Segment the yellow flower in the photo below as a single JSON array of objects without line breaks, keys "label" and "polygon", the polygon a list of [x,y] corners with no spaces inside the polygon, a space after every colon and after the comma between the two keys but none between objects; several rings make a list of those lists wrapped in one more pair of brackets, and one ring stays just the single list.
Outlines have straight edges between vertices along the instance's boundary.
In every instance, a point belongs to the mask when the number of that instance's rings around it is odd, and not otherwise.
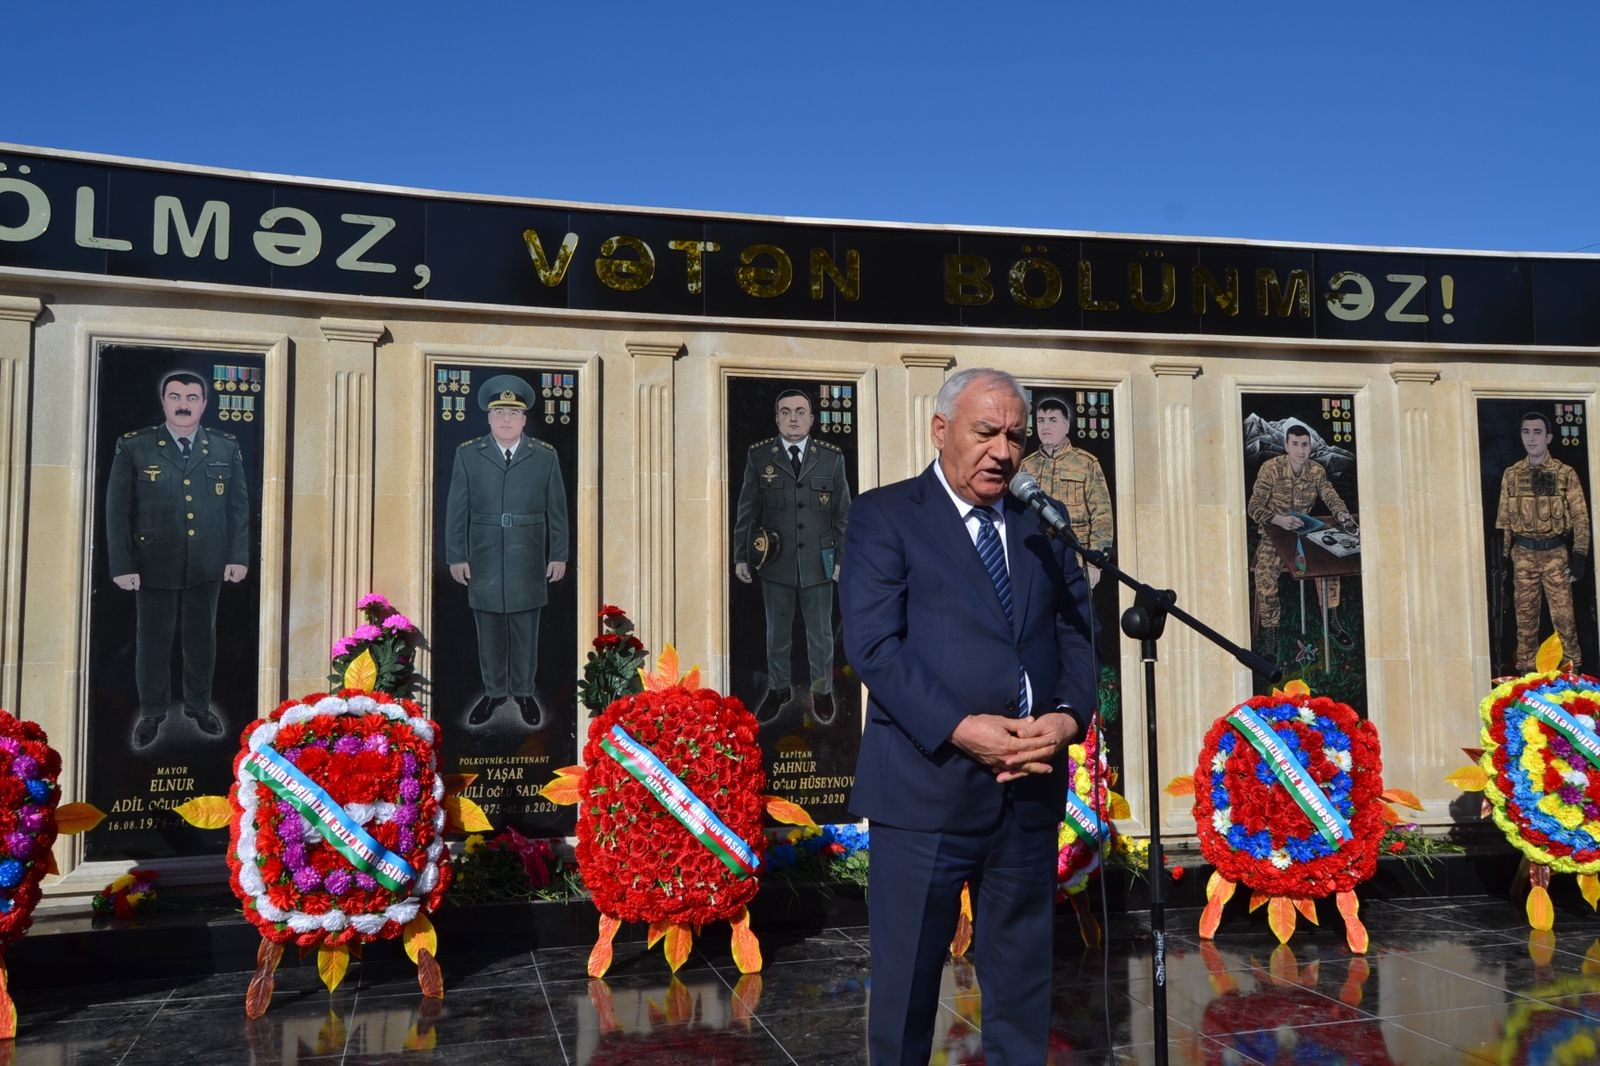
[{"label": "yellow flower", "polygon": [[1558,795],[1548,794],[1539,800],[1537,806],[1540,810],[1554,818],[1567,830],[1577,829],[1584,821],[1584,816],[1580,807],[1562,802]]},{"label": "yellow flower", "polygon": [[480,834],[471,834],[465,839],[464,850],[465,854],[472,854],[484,845],[484,837]]}]

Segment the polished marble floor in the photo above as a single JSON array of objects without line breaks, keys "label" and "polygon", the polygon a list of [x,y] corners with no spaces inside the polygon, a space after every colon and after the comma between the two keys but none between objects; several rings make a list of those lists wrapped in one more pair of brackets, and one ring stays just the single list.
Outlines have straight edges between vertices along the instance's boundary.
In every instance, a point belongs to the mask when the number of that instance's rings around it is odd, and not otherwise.
[{"label": "polished marble floor", "polygon": [[[866,929],[853,926],[763,942],[766,966],[759,975],[740,976],[722,940],[709,932],[673,981],[659,952],[619,942],[615,964],[604,982],[585,980],[586,947],[522,951],[441,958],[448,988],[443,1002],[420,999],[413,969],[395,945],[373,947],[332,996],[323,991],[310,961],[284,964],[268,1015],[252,1023],[242,1013],[246,972],[187,979],[30,989],[21,967],[11,971],[20,1033],[4,1062],[58,1066],[338,1063],[720,1064],[724,1063],[831,1064],[863,1061],[865,1005],[870,991]],[[1268,930],[1265,910],[1251,914],[1236,900],[1212,943],[1199,941],[1193,908],[1167,912],[1168,1060],[1183,1064],[1318,1063],[1580,1063],[1600,1061],[1600,917],[1580,907],[1559,909],[1553,934],[1531,935],[1521,910],[1501,898],[1455,898],[1368,902],[1361,913],[1372,939],[1366,956],[1351,955],[1336,911],[1323,909],[1320,928],[1302,922],[1285,949]],[[1104,954],[1086,951],[1069,915],[1058,923],[1052,1063],[1153,1063],[1149,932],[1145,914],[1114,918]],[[982,1004],[971,965],[958,958],[947,968],[934,1062],[981,1063]]]}]

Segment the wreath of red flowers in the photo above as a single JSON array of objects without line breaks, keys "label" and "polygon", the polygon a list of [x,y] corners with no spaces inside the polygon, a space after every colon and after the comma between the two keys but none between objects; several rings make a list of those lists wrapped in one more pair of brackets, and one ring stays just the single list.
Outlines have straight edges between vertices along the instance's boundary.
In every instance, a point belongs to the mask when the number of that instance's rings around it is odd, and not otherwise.
[{"label": "wreath of red flowers", "polygon": [[1306,770],[1348,821],[1352,836],[1336,847],[1328,846],[1283,785],[1277,782],[1256,749],[1242,739],[1225,714],[1206,733],[1194,779],[1196,825],[1202,856],[1229,882],[1245,884],[1258,893],[1273,897],[1315,898],[1349,890],[1373,875],[1384,827],[1380,746],[1376,729],[1343,703],[1297,693],[1254,697],[1247,701],[1278,735],[1305,755]]},{"label": "wreath of red flowers", "polygon": [[665,764],[726,826],[760,855],[765,848],[763,825],[765,774],[757,739],[758,723],[738,699],[720,695],[712,690],[676,686],[629,695],[613,702],[590,726],[579,793],[576,856],[596,906],[602,914],[623,921],[671,922],[695,927],[736,916],[759,891],[758,876],[739,877],[668,812],[654,796],[601,746],[601,741],[618,725]]},{"label": "wreath of red flowers", "polygon": [[58,832],[56,814],[60,793],[57,781],[61,766],[60,755],[49,746],[44,730],[35,722],[20,720],[0,709],[0,951],[22,936],[28,929],[41,894],[40,883],[49,863],[48,857]]},{"label": "wreath of red flowers", "polygon": [[[444,841],[444,785],[435,765],[434,726],[416,703],[384,694],[344,688],[334,695],[318,693],[287,702],[245,729],[228,798],[232,809],[228,858],[231,884],[249,918],[267,939],[308,947],[368,942],[396,937],[410,920],[437,909],[452,874]],[[302,815],[243,767],[250,754],[268,745],[318,786],[384,848],[406,860],[418,877],[408,885],[394,890],[373,879],[313,829]]]}]

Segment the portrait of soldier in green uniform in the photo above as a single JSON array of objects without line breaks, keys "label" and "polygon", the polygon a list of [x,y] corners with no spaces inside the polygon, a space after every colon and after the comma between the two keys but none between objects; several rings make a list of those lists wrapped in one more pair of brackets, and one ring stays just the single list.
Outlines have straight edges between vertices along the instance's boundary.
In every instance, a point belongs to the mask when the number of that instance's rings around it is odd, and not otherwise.
[{"label": "portrait of soldier in green uniform", "polygon": [[[836,713],[833,685],[835,637],[833,614],[839,562],[851,500],[844,456],[836,445],[812,435],[816,412],[810,393],[788,387],[773,402],[777,434],[748,446],[736,508],[732,544],[734,576],[743,584],[759,583],[764,618],[767,692],[755,712],[761,724],[773,723],[794,695],[795,681],[808,682],[812,714],[820,724],[832,724]],[[809,678],[792,678],[793,626],[797,610],[803,622]]]},{"label": "portrait of soldier in green uniform", "polygon": [[[1073,415],[1066,401],[1055,397],[1048,397],[1037,403],[1033,425],[1041,447],[1021,460],[1021,469],[1034,477],[1045,493],[1065,505],[1074,535],[1082,546],[1095,551],[1110,552],[1114,546],[1115,524],[1109,487],[1099,460],[1091,453],[1072,444]],[[1097,586],[1101,575],[1099,567],[1085,564],[1091,588]]]},{"label": "portrait of soldier in green uniform", "polygon": [[1589,569],[1591,530],[1587,502],[1577,470],[1550,453],[1553,441],[1572,439],[1567,435],[1557,436],[1554,420],[1543,411],[1531,410],[1520,416],[1520,442],[1526,455],[1505,469],[1501,477],[1494,527],[1502,534],[1500,552],[1509,565],[1513,594],[1516,638],[1514,668],[1519,674],[1533,671],[1540,638],[1541,608],[1547,608],[1550,621],[1575,672],[1583,665],[1583,653],[1574,605],[1573,586],[1584,579]]},{"label": "portrait of soldier in green uniform", "polygon": [[164,373],[157,389],[165,420],[160,424],[127,432],[117,440],[104,500],[108,569],[116,587],[136,597],[135,679],[140,711],[131,740],[136,749],[147,748],[156,740],[170,710],[173,645],[176,633],[182,657],[182,710],[204,736],[220,737],[225,727],[211,706],[216,652],[217,605],[222,582],[241,583],[248,573],[250,502],[241,449],[232,434],[200,424],[208,402],[208,383],[195,373],[181,370]]},{"label": "portrait of soldier in green uniform", "polygon": [[540,613],[549,601],[549,586],[565,578],[569,556],[569,527],[565,487],[553,445],[526,435],[527,411],[536,402],[533,387],[516,375],[500,374],[485,381],[476,394],[479,408],[487,413],[488,434],[467,440],[456,449],[446,502],[445,557],[451,579],[464,586],[476,625],[478,660],[484,694],[468,714],[467,725],[482,726],[508,697],[516,701],[523,723],[536,730],[545,723],[535,692]]}]

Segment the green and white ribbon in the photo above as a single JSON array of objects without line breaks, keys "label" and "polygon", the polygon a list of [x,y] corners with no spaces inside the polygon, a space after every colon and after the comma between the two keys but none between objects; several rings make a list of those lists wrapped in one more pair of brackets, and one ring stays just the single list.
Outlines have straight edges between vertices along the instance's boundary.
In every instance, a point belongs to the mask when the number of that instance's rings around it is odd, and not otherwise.
[{"label": "green and white ribbon", "polygon": [[1239,705],[1228,715],[1227,720],[1256,750],[1272,770],[1278,781],[1301,808],[1330,846],[1336,848],[1354,836],[1348,825],[1316,782],[1274,730],[1247,705]]},{"label": "green and white ribbon", "polygon": [[718,818],[714,812],[646,747],[630,735],[618,724],[601,741],[601,747],[648,790],[653,797],[703,845],[740,877],[748,877],[759,867],[760,859],[753,849]]},{"label": "green and white ribbon", "polygon": [[1075,830],[1080,840],[1091,842],[1097,849],[1110,833],[1105,823],[1075,792],[1069,791],[1066,796],[1066,818]]},{"label": "green and white ribbon", "polygon": [[337,850],[356,867],[393,891],[402,891],[416,879],[417,873],[404,858],[388,850],[351,818],[343,807],[291,762],[269,745],[264,745],[244,759],[243,768],[281,799],[290,803]]},{"label": "green and white ribbon", "polygon": [[1600,768],[1600,737],[1580,723],[1562,707],[1542,695],[1527,690],[1519,700],[1530,714],[1566,738],[1574,747],[1580,751],[1591,765]]}]

